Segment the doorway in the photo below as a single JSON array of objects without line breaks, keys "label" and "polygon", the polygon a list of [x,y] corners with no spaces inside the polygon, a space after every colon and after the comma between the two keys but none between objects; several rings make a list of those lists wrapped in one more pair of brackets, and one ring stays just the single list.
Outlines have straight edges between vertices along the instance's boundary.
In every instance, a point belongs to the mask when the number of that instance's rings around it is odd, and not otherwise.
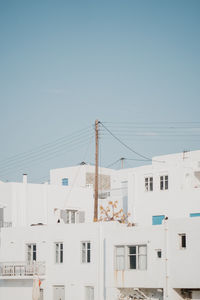
[{"label": "doorway", "polygon": [[61,285],[57,286],[54,286],[53,289],[53,300],[65,300],[65,287]]}]

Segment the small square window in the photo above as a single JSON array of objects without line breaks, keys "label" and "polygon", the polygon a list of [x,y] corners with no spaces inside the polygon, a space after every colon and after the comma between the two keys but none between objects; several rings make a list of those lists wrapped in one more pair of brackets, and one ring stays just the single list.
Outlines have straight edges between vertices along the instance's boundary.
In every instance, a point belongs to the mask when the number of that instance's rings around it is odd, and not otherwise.
[{"label": "small square window", "polygon": [[62,181],[62,185],[64,186],[68,186],[69,185],[68,178],[63,178]]},{"label": "small square window", "polygon": [[161,249],[157,249],[156,251],[157,255],[157,258],[162,258],[162,250]]}]

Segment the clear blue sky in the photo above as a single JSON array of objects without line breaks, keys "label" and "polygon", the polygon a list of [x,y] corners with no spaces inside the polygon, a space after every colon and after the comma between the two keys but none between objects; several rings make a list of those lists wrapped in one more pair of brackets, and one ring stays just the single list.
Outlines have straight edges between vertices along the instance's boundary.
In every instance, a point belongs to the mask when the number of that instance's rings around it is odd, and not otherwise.
[{"label": "clear blue sky", "polygon": [[[4,161],[6,158],[50,142],[93,124],[96,118],[104,122],[116,122],[116,127],[109,127],[117,133],[120,128],[118,122],[157,123],[156,130],[161,130],[159,126],[174,122],[198,122],[200,111],[200,1],[196,0],[73,0],[33,0],[0,0],[0,129],[1,146],[0,151],[0,161]],[[151,130],[140,137],[141,127],[135,132],[140,136],[123,136],[123,132],[119,132],[121,138],[138,152],[151,157],[155,155],[177,152],[186,149],[200,149],[200,124],[195,128],[190,129],[192,136],[171,137],[171,132],[164,138],[151,139]],[[47,175],[50,168],[72,165],[84,159],[83,151],[87,152],[85,160],[93,162],[93,148],[88,151],[86,145],[77,150],[65,153],[45,162],[36,161],[32,166],[17,168],[10,161],[11,174],[6,175],[6,170],[0,168],[0,174],[9,180],[18,180],[22,172],[28,172],[32,180]],[[102,134],[101,163],[105,166],[121,157],[137,157],[112,140]],[[124,132],[133,130],[133,126],[124,128]]]}]

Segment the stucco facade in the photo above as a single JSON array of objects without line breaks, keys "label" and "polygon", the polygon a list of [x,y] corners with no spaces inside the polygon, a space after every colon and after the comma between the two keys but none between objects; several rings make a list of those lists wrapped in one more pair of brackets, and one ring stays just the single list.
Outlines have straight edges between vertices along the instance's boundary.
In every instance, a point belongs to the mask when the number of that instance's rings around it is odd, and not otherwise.
[{"label": "stucco facade", "polygon": [[[71,300],[75,299],[86,300],[145,299],[170,300],[193,299],[200,299],[200,265],[199,261],[200,245],[199,237],[200,225],[200,151],[183,153],[152,158],[152,164],[136,168],[119,170],[101,169],[101,174],[105,175],[105,189],[99,193],[99,204],[106,206],[110,200],[118,200],[118,207],[130,213],[131,226],[117,222],[101,222],[93,223],[93,190],[92,181],[88,185],[86,178],[94,171],[94,167],[85,165],[74,167],[52,170],[50,177],[50,184],[29,184],[25,181],[21,183],[0,183],[0,202],[4,212],[1,229],[0,268],[0,299],[5,300],[20,299],[24,300],[31,299],[33,274],[38,272],[41,283],[41,300]],[[11,227],[5,228],[7,223]]]}]

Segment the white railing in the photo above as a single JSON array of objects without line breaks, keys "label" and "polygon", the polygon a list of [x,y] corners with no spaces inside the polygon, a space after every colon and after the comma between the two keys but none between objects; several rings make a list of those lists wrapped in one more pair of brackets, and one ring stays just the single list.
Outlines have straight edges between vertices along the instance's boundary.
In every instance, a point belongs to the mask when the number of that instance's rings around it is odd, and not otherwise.
[{"label": "white railing", "polygon": [[0,221],[0,228],[3,228],[12,227],[12,222],[8,222]]},{"label": "white railing", "polygon": [[35,274],[41,275],[45,275],[45,262],[2,262],[4,263],[0,263],[0,276],[10,276],[14,277],[27,276],[32,276]]}]

